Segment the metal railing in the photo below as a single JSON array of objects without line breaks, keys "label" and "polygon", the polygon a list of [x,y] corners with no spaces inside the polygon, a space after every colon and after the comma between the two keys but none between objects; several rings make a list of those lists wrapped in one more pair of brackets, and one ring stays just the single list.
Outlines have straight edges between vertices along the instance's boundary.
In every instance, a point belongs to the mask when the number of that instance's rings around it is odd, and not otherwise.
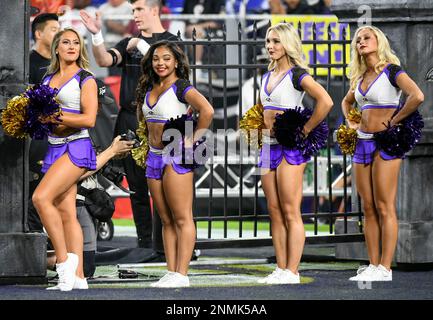
[{"label": "metal railing", "polygon": [[[194,217],[199,229],[206,229],[206,233],[199,233],[197,247],[204,248],[227,246],[254,246],[271,244],[269,218],[264,207],[259,205],[259,201],[263,202],[264,197],[258,177],[253,174],[254,166],[244,164],[242,149],[235,155],[230,153],[228,148],[230,136],[225,135],[223,140],[224,154],[214,157],[212,162],[205,165],[205,169],[196,175],[195,204]],[[312,203],[312,209],[301,213],[308,229],[306,242],[310,244],[363,241],[362,228],[362,216],[355,190],[349,187],[348,182],[351,166],[349,159],[344,156],[336,156],[332,150],[335,144],[330,133],[326,150],[319,156],[315,156],[308,166],[312,180],[304,182],[303,199]],[[257,27],[253,26],[251,38],[244,38],[244,26],[239,22],[237,26],[237,39],[228,40],[226,27],[222,26],[222,36],[216,39],[211,37],[212,33],[210,29],[205,39],[198,39],[193,31],[192,39],[179,41],[186,49],[193,51],[191,66],[193,70],[192,79],[193,84],[206,95],[209,101],[222,117],[214,121],[212,130],[223,129],[237,129],[229,125],[230,111],[237,107],[237,115],[242,114],[242,85],[244,80],[243,71],[251,70],[256,80],[257,69],[267,66],[257,62],[253,55],[252,61],[247,61],[245,53],[249,47],[260,47],[264,45],[264,39],[259,39]],[[312,45],[313,59],[310,63],[313,77],[322,83],[326,90],[330,91],[332,82],[339,82],[343,97],[347,88],[347,80],[345,76],[333,77],[330,71],[334,68],[341,68],[344,76],[348,65],[346,59],[346,48],[350,43],[345,29],[343,39],[333,41],[329,27],[326,41],[317,39],[315,23],[311,27],[312,40],[303,40],[303,44]],[[327,45],[328,53],[332,52],[333,46],[342,46],[342,62],[333,64],[330,53],[326,63],[317,61],[317,49],[318,45]],[[206,49],[202,64],[197,66],[195,59],[196,48],[199,44]],[[348,233],[348,222],[351,218],[359,222],[359,232]],[[237,91],[238,101],[235,105],[229,103],[233,87]],[[326,77],[319,77],[316,71],[320,68],[328,69]],[[339,213],[332,201],[336,198],[341,199],[341,209]],[[197,70],[206,70],[206,77],[199,80],[196,74]],[[245,206],[244,200],[252,197],[254,202],[251,207]],[[230,70],[237,70],[237,77],[227,77]],[[326,200],[330,203],[325,210],[319,203]],[[335,222],[341,223],[340,231],[336,235]],[[206,199],[206,203],[196,204],[201,199]],[[334,101],[337,109],[341,101]],[[234,185],[229,186],[229,180],[235,181]],[[215,57],[219,49],[222,56]],[[297,30],[301,35],[301,23]],[[236,125],[239,118],[234,116]],[[328,125],[333,128],[328,118]],[[336,166],[341,167],[336,172]],[[335,184],[341,185],[338,189]]]},{"label": "metal railing", "polygon": [[[230,153],[228,145],[239,138],[227,135],[214,142],[223,146],[224,152],[213,157],[212,161],[196,172],[194,196],[194,218],[198,231],[197,248],[219,248],[223,246],[252,246],[271,245],[270,225],[259,177],[254,174],[255,168],[254,164],[245,164],[257,159],[257,155],[245,157],[241,144],[236,154]],[[258,69],[268,67],[257,61],[257,51],[265,45],[260,33],[260,28],[266,29],[270,23],[266,18],[275,19],[275,16],[252,15],[243,15],[224,16],[218,15],[213,17],[202,16],[201,19],[224,18],[226,22],[216,31],[207,28],[204,39],[198,39],[195,31],[188,40],[181,32],[177,33],[179,39],[178,43],[189,53],[192,72],[191,79],[194,86],[205,95],[215,110],[215,117],[211,128],[215,133],[217,129],[238,129],[239,117],[242,113],[243,85],[247,73],[254,78],[254,88],[260,88],[257,79]],[[335,143],[330,132],[326,149],[319,155],[314,157],[307,166],[304,176],[303,204],[308,202],[310,206],[301,210],[307,231],[306,244],[364,241],[362,233],[362,213],[355,188],[349,186],[349,180],[351,167],[350,158],[334,153]],[[333,34],[330,23],[325,31],[318,36],[316,24],[312,23],[310,32],[302,24],[298,23],[297,28],[301,37],[306,34],[311,35],[303,40],[303,45],[310,46],[309,57],[310,74],[330,92],[334,102],[334,108],[339,108],[341,101],[337,98],[345,95],[348,85],[346,76],[348,64],[349,31],[343,27],[339,39]],[[197,46],[202,46],[204,50],[201,64],[196,63]],[[349,220],[355,220],[359,226],[356,232],[348,232]],[[169,19],[186,20],[191,16],[169,15]],[[328,117],[328,124],[331,129],[336,129],[334,122]],[[336,61],[332,54],[336,55],[336,47],[339,51],[340,60]],[[123,195],[112,189],[112,195],[121,196]],[[329,202],[326,207],[321,202]],[[340,203],[337,209],[336,198]],[[255,90],[254,103],[257,96]],[[323,56],[323,50],[328,53]]]}]

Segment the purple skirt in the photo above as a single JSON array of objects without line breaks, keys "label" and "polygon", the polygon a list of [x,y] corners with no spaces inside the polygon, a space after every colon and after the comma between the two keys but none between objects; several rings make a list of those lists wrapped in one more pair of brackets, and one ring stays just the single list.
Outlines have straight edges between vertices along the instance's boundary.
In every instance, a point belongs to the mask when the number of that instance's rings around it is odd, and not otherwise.
[{"label": "purple skirt", "polygon": [[[369,164],[373,162],[375,151],[377,150],[376,141],[373,139],[358,139],[355,150],[352,160],[354,163],[363,164]],[[388,155],[388,154],[380,150],[379,149],[379,153],[382,159],[387,160],[392,160],[398,157]]]},{"label": "purple skirt", "polygon": [[294,149],[290,149],[278,144],[268,145],[270,144],[263,144],[260,154],[260,159],[258,167],[264,168],[268,168],[272,170],[275,170],[281,162],[284,157],[287,162],[292,165],[299,165],[305,163],[309,161],[311,157],[309,156],[303,156],[301,151]]},{"label": "purple skirt", "polygon": [[176,162],[173,158],[169,157],[165,157],[161,154],[158,154],[149,150],[146,161],[146,178],[161,180],[163,175],[164,170],[167,165],[171,165],[177,174],[185,174],[193,171],[193,169],[188,169],[183,167]]},{"label": "purple skirt", "polygon": [[47,172],[51,165],[59,158],[65,153],[67,153],[72,163],[78,167],[83,168],[90,170],[96,170],[96,154],[93,148],[90,138],[81,138],[62,144],[48,144],[48,150],[43,163],[41,171],[44,173]]}]

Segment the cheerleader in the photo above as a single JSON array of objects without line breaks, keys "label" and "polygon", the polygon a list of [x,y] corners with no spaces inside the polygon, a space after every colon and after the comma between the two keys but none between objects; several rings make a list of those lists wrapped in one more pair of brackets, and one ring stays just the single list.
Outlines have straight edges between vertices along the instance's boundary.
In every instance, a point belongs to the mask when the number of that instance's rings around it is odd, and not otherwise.
[{"label": "cheerleader", "polygon": [[323,121],[333,106],[332,100],[324,88],[313,79],[307,72],[308,68],[302,57],[301,41],[295,29],[290,24],[280,23],[268,29],[266,35],[266,47],[270,60],[267,73],[263,76],[259,102],[263,105],[263,111],[265,128],[270,130],[271,135],[264,135],[259,165],[262,169],[261,183],[266,197],[271,221],[272,238],[276,256],[277,264],[276,270],[264,278],[260,279],[258,283],[275,284],[293,284],[300,283],[300,276],[298,270],[303,250],[305,239],[305,232],[300,210],[302,198],[303,172],[310,157],[296,148],[290,149],[278,143],[273,134],[273,128],[276,116],[289,109],[299,108],[304,109],[302,102],[305,92],[316,100],[316,106],[312,115],[303,127],[302,133],[305,137]]},{"label": "cheerleader", "polygon": [[83,272],[83,236],[81,227],[77,219],[76,205],[77,183],[79,178],[88,170],[96,170],[96,156],[87,130],[95,125],[98,104],[97,85],[93,75],[88,71],[89,63],[85,46],[81,37],[75,30],[69,28],[56,33],[51,48],[51,62],[48,68],[48,75],[43,79],[42,83],[58,90],[57,97],[61,105],[62,113],[58,120],[50,118],[40,120],[47,122],[54,122],[58,125],[52,134],[48,136],[48,150],[43,163],[42,170],[45,174],[32,196],[33,203],[53,245],[57,259],[56,268],[59,278],[57,285],[47,289],[66,291],[81,287],[86,288],[87,284]]},{"label": "cheerleader", "polygon": [[145,120],[148,131],[149,152],[146,161],[146,175],[150,194],[163,224],[163,242],[168,271],[158,282],[152,284],[153,287],[172,288],[189,286],[188,269],[195,244],[196,233],[192,215],[193,197],[193,167],[184,164],[175,154],[173,158],[164,151],[163,136],[164,125],[169,119],[188,114],[188,104],[199,114],[197,126],[192,137],[186,138],[185,144],[191,146],[202,138],[203,130],[208,128],[213,118],[213,108],[205,98],[188,82],[189,68],[185,54],[178,46],[167,41],[162,41],[152,45],[142,61],[142,73],[137,90],[137,109],[139,122]]},{"label": "cheerleader", "polygon": [[[373,134],[384,130],[388,124],[392,127],[396,125],[417,109],[424,99],[423,93],[409,76],[400,68],[400,61],[391,50],[388,40],[381,30],[372,26],[365,26],[357,29],[351,42],[352,60],[350,66],[350,89],[342,102],[342,110],[348,126],[357,130],[358,140],[353,157],[353,168],[357,190],[361,198],[364,211],[364,230],[370,265],[359,268],[356,276],[350,278],[351,281],[392,281],[391,265],[396,247],[398,231],[398,224],[395,205],[398,183],[398,177],[402,159],[378,149],[375,139]],[[348,120],[348,115],[355,102],[360,108],[362,114],[360,124]],[[402,91],[407,97],[406,101],[400,110],[399,108]]]}]

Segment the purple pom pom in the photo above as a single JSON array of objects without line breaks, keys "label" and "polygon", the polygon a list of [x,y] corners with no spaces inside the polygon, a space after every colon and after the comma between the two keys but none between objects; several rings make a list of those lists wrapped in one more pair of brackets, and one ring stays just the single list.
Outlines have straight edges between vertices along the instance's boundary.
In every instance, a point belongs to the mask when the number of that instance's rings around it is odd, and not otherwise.
[{"label": "purple pom pom", "polygon": [[[196,129],[197,121],[191,116],[184,114],[182,116],[175,118],[177,119],[172,118],[165,123],[163,130],[165,133],[166,130],[173,129],[177,130],[180,134],[176,137],[170,136],[170,140],[165,139],[161,142],[166,146],[173,142],[177,138],[183,155],[175,155],[174,150],[171,150],[170,156],[181,166],[188,169],[194,169],[206,163],[210,156],[210,150],[213,150],[207,146],[206,139],[203,138],[193,144],[192,148],[186,148],[184,141],[185,137],[192,138],[193,131]],[[192,122],[192,132],[191,127],[187,128],[187,122]]]},{"label": "purple pom pom", "polygon": [[37,84],[30,88],[24,93],[29,99],[29,104],[27,108],[27,113],[28,119],[25,125],[25,129],[29,134],[32,139],[43,139],[48,134],[52,132],[57,125],[53,123],[42,123],[38,120],[42,117],[50,116],[60,112],[60,105],[55,98],[58,92],[58,90],[45,85],[41,85]]},{"label": "purple pom pom", "polygon": [[375,138],[378,148],[391,156],[395,156],[401,158],[417,144],[421,137],[421,131],[424,126],[424,123],[421,115],[418,110],[417,110],[401,121],[401,123],[392,127],[388,125],[386,130],[375,133]]},{"label": "purple pom pom", "polygon": [[[182,115],[177,117],[176,119],[172,118],[165,123],[164,126],[163,131],[165,132],[166,130],[173,129],[180,133],[180,135],[183,139],[186,136],[190,136],[196,128],[197,124],[197,121],[191,116],[184,114]],[[163,141],[162,141],[165,146],[169,144],[173,141],[175,137],[173,137],[169,140],[163,139]],[[192,122],[192,132],[191,129],[191,127],[187,128],[187,122]],[[190,130],[191,132],[186,132]]]},{"label": "purple pom pom", "polygon": [[273,129],[277,140],[280,144],[288,148],[300,150],[304,156],[310,156],[316,153],[321,149],[326,146],[329,130],[325,121],[323,121],[311,131],[307,137],[305,138],[302,132],[304,126],[311,116],[313,112],[307,108],[302,109],[299,107],[287,110],[283,113],[276,116]]},{"label": "purple pom pom", "polygon": [[186,148],[182,144],[182,163],[178,163],[183,167],[189,169],[195,169],[202,165],[204,165],[210,157],[210,153],[212,149],[207,145],[206,140],[203,138],[194,143],[192,148]]}]

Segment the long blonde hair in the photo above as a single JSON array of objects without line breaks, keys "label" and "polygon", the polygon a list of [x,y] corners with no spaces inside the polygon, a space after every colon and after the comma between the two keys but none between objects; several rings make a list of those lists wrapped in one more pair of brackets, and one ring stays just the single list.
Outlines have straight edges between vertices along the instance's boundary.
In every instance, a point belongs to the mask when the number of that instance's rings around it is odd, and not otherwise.
[{"label": "long blonde hair", "polygon": [[71,28],[65,28],[57,33],[54,37],[51,47],[51,61],[48,67],[47,74],[52,74],[57,72],[60,68],[60,64],[58,54],[56,54],[57,49],[60,41],[61,36],[66,32],[70,31],[75,33],[79,39],[80,47],[80,51],[79,56],[77,60],[77,65],[81,68],[90,72],[89,69],[89,65],[90,65],[86,48],[83,39],[79,33],[75,30]]},{"label": "long blonde hair", "polygon": [[381,30],[376,27],[372,26],[362,26],[357,29],[353,37],[351,44],[351,61],[349,65],[350,69],[350,88],[354,90],[358,81],[363,75],[367,71],[367,66],[364,58],[358,53],[357,46],[357,39],[359,32],[366,29],[370,29],[376,37],[378,46],[377,50],[377,54],[379,61],[374,67],[377,74],[381,72],[388,63],[400,65],[400,61],[391,48],[388,40],[385,35]]},{"label": "long blonde hair", "polygon": [[[270,31],[274,31],[279,36],[281,43],[285,49],[286,55],[288,62],[292,64],[308,70],[308,66],[303,57],[302,47],[302,43],[300,38],[297,32],[294,27],[290,24],[286,23],[279,23],[275,25],[270,27],[269,27],[266,33],[266,40],[270,32]],[[276,61],[272,60],[268,66],[268,70],[273,70],[276,66]]]}]

